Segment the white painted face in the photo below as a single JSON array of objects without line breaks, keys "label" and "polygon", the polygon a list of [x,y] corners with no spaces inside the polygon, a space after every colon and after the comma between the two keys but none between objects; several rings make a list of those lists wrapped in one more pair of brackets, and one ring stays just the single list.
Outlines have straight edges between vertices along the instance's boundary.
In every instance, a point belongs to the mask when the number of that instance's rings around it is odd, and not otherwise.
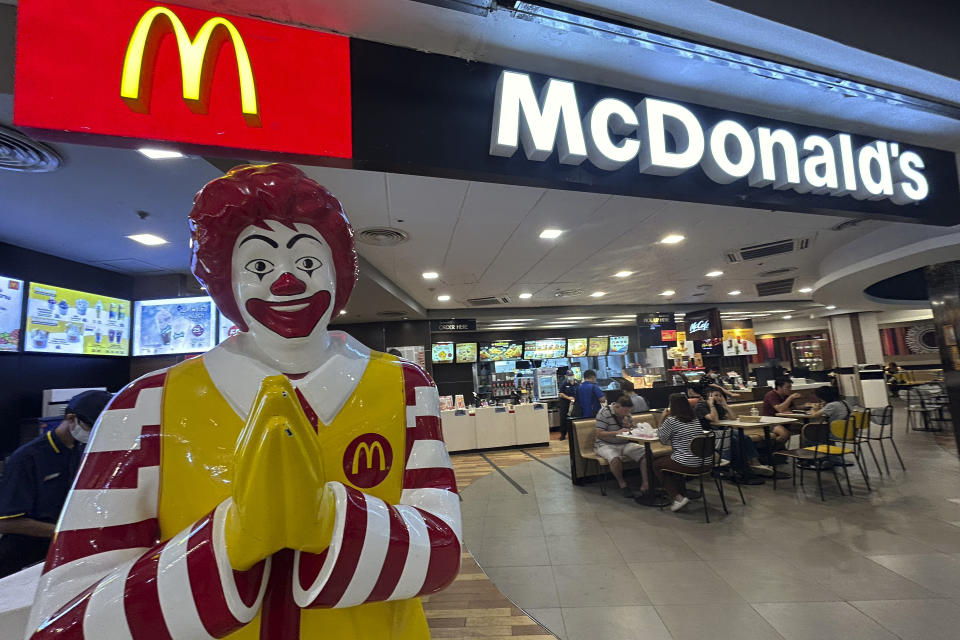
[{"label": "white painted face", "polygon": [[258,340],[258,334],[269,341],[274,334],[283,338],[303,338],[325,331],[330,319],[336,292],[336,281],[331,249],[317,230],[308,224],[296,223],[293,229],[273,220],[266,220],[269,230],[250,225],[240,233],[234,247],[232,262],[232,278],[233,290],[242,316],[254,338]]}]

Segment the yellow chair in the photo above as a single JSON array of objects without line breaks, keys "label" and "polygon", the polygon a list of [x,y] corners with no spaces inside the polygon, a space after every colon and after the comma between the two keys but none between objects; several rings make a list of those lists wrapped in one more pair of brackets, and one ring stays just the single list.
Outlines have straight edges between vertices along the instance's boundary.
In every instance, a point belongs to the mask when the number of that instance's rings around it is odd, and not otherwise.
[{"label": "yellow chair", "polygon": [[[862,474],[868,491],[872,491],[861,446],[865,431],[870,421],[870,409],[859,411],[852,411],[846,420],[835,420],[830,423],[829,429],[835,441],[825,444],[817,444],[813,446],[803,447],[807,450],[822,454],[843,458],[847,455],[853,455],[856,463]],[[852,496],[852,488],[845,463],[843,469],[848,490]]]}]

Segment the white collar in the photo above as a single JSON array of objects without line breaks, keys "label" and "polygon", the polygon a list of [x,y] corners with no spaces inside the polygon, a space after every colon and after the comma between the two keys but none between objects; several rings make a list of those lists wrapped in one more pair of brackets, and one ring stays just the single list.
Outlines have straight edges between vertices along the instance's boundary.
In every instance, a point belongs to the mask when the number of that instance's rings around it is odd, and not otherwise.
[{"label": "white collar", "polygon": [[[353,393],[365,371],[370,357],[370,350],[348,334],[338,331],[330,331],[329,335],[331,342],[331,355],[322,365],[299,380],[291,380],[292,384],[301,392],[322,423],[330,424]],[[241,351],[236,340],[230,338],[203,355],[202,360],[214,384],[236,413],[245,421],[264,377],[283,374]]]}]

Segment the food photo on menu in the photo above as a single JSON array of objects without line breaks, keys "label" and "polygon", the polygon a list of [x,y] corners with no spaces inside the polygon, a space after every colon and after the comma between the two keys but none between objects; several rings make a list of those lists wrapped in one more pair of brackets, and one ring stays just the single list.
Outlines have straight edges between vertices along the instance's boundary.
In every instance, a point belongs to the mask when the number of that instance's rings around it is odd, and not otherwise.
[{"label": "food photo on menu", "polygon": [[17,351],[19,347],[20,327],[22,315],[23,281],[16,279],[0,276],[0,351],[12,352]]},{"label": "food photo on menu", "polygon": [[48,353],[127,356],[129,344],[130,301],[38,283],[30,283],[28,296],[25,351]]},{"label": "food photo on menu", "polygon": [[588,338],[569,338],[567,346],[567,358],[574,358],[583,357],[587,356],[588,346]]},{"label": "food photo on menu", "polygon": [[455,349],[456,357],[456,363],[460,364],[476,362],[478,357],[478,347],[477,343],[473,342],[460,343],[458,342]]},{"label": "food photo on menu", "polygon": [[133,356],[149,355],[194,353],[207,351],[214,346],[214,333],[216,309],[211,297],[194,297],[138,301],[135,308]]},{"label": "food photo on menu", "polygon": [[452,363],[454,360],[454,343],[450,342],[442,342],[432,344],[432,363]]}]

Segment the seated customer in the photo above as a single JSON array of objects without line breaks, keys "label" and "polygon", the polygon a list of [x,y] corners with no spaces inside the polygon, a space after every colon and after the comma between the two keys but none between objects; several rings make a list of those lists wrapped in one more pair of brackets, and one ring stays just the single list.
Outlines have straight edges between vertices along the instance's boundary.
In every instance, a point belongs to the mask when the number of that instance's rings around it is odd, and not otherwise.
[{"label": "seated customer", "polygon": [[835,387],[829,386],[819,387],[815,390],[816,397],[821,400],[822,406],[810,414],[813,416],[821,416],[825,417],[828,423],[838,420],[846,420],[852,412],[852,410],[848,403],[840,398],[839,392]]},{"label": "seated customer", "polygon": [[633,408],[632,413],[641,413],[649,411],[649,406],[645,398],[637,394],[634,385],[628,381],[623,387],[624,394],[629,397]]},{"label": "seated customer", "polygon": [[[774,389],[768,392],[764,397],[761,412],[761,416],[775,416],[779,413],[788,412],[795,409],[794,403],[800,398],[801,394],[792,392],[792,380],[787,377],[776,377],[774,383]],[[771,431],[776,443],[781,444],[785,443],[791,436],[791,430],[782,425],[777,425]],[[799,434],[799,427],[794,431]]]},{"label": "seated customer", "polygon": [[57,427],[17,449],[7,460],[0,485],[0,577],[14,573],[45,558],[62,508],[79,467],[83,452],[83,444],[88,441],[91,429],[112,395],[104,391],[86,391],[72,398],[68,404],[64,418]]},{"label": "seated customer", "polygon": [[702,460],[691,451],[690,444],[694,438],[704,433],[701,423],[695,416],[685,394],[676,393],[669,396],[669,408],[670,414],[663,422],[659,429],[659,435],[661,443],[671,445],[673,449],[670,457],[662,457],[654,460],[654,470],[666,490],[673,500],[671,511],[677,512],[689,503],[689,499],[681,493],[682,481],[676,474],[664,473],[664,469],[691,472],[703,471]]},{"label": "seated customer", "polygon": [[[700,419],[703,429],[712,429],[715,422],[723,420],[729,420],[737,417],[733,410],[728,404],[724,394],[711,388],[707,398],[701,400],[694,409],[695,415]],[[757,475],[772,476],[774,471],[772,467],[760,463],[756,447],[750,438],[737,429],[731,429],[731,445],[734,461],[742,466],[746,465]]]},{"label": "seated customer", "polygon": [[[637,443],[624,440],[617,436],[630,432],[634,426],[630,416],[633,406],[629,396],[623,395],[615,402],[607,405],[600,409],[596,417],[596,439],[594,445],[595,452],[609,463],[611,472],[617,481],[624,497],[634,497],[623,476],[623,459],[628,458],[637,462],[641,461],[645,451],[644,447]],[[641,491],[646,492],[648,488],[646,465],[641,465],[643,481]]]}]

